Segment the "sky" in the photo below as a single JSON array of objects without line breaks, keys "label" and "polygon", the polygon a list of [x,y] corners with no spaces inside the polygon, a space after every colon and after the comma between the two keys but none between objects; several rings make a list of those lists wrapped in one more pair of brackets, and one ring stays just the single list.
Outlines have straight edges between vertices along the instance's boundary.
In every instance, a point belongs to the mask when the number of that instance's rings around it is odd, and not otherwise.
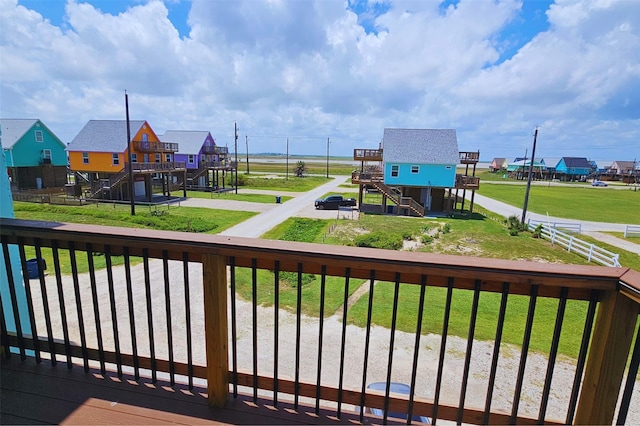
[{"label": "sky", "polygon": [[480,151],[481,160],[530,156],[537,127],[536,157],[578,156],[596,160],[640,160],[640,0],[144,0],[0,0],[0,118],[39,118],[65,143],[70,141],[90,119],[125,119],[125,90],[131,119],[146,120],[158,135],[168,130],[209,130],[218,144],[234,150],[234,124],[238,129],[238,151],[285,153],[288,137],[290,154],[326,156],[328,138],[330,155],[351,156],[354,148],[378,148],[385,128],[454,128],[460,151]]}]

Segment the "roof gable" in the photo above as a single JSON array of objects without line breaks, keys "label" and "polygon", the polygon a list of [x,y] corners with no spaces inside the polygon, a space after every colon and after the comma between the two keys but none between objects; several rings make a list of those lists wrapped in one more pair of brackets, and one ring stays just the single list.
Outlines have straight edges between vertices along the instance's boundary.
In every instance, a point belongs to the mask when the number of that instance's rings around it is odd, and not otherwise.
[{"label": "roof gable", "polygon": [[[1,119],[0,122],[1,131],[2,147],[6,149],[12,148],[15,143],[19,141],[35,126],[37,127],[35,130],[45,131],[51,138],[55,142],[64,150],[66,147],[64,143],[39,119]],[[47,148],[54,148],[51,146]]]},{"label": "roof gable", "polygon": [[9,149],[25,135],[39,120],[35,119],[1,119],[0,122],[1,132],[2,148]]},{"label": "roof gable", "polygon": [[195,154],[199,153],[203,145],[208,139],[215,144],[214,140],[211,136],[209,131],[191,131],[167,130],[164,135],[159,136],[160,141],[167,142],[178,143],[179,150],[176,154]]},{"label": "roof gable", "polygon": [[388,162],[422,164],[458,164],[459,160],[459,154],[456,133],[455,129],[397,129],[385,128],[383,139],[383,161]]},{"label": "roof gable", "polygon": [[[80,131],[69,144],[67,150],[70,151],[95,152],[124,152],[127,148],[127,131],[126,120],[90,120]],[[147,123],[143,120],[133,120],[129,122],[130,124],[130,134],[132,137]]]}]

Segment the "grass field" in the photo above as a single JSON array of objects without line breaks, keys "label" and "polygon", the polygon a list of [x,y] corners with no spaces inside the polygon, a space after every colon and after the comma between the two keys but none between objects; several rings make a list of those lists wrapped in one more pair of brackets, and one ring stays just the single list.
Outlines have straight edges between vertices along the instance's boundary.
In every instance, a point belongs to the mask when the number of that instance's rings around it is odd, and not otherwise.
[{"label": "grass field", "polygon": [[[396,235],[402,239],[419,240],[425,233],[439,236],[416,250],[456,254],[471,254],[475,256],[560,263],[587,264],[585,259],[524,233],[512,237],[498,218],[487,213],[488,217],[478,214],[471,220],[442,219],[428,220],[390,216],[363,215],[359,221],[292,218],[265,234],[263,238],[342,244],[353,244],[354,236],[368,231],[385,230],[385,234]],[[587,303],[570,301],[566,310],[559,352],[566,356],[575,357],[578,351],[587,307]],[[550,346],[558,303],[555,299],[540,298],[537,303],[531,345],[532,350],[546,351]],[[506,327],[503,338],[505,343],[520,345],[522,341],[524,320],[528,309],[529,298],[511,295],[508,300]],[[423,332],[440,334],[442,330],[447,289],[428,287],[426,295],[425,315],[423,319]],[[453,290],[449,334],[463,337],[467,337],[473,292],[464,290]],[[412,285],[400,285],[397,326],[402,331],[415,332],[420,288]],[[494,339],[501,295],[483,293],[480,297],[481,308],[476,325],[476,339],[487,340]],[[393,283],[377,282],[374,292],[373,324],[390,327],[394,288]],[[320,298],[320,276],[305,276],[303,280],[303,312],[309,315],[317,315]],[[326,286],[326,315],[332,314],[341,306],[344,290],[344,279]],[[274,278],[272,273],[266,272],[258,277],[258,302],[268,306],[273,304]],[[280,284],[280,292],[288,295],[279,299],[285,309],[294,310],[296,301],[297,279],[295,274]],[[360,326],[366,325],[368,292],[349,309],[348,322]],[[246,270],[237,275],[244,280],[239,291],[243,298],[251,299],[250,278]],[[361,280],[350,280],[349,295],[359,286],[366,283]],[[337,224],[334,231],[328,234],[330,224]],[[448,223],[448,231],[443,231]]]},{"label": "grass field", "polygon": [[[586,186],[575,187],[531,185],[528,210],[532,212],[558,217],[578,220],[615,223],[640,224],[640,191]],[[526,185],[502,185],[486,183],[481,185],[480,194],[519,207],[523,205],[526,189]]]},{"label": "grass field", "polygon": [[[250,172],[270,173],[286,175],[286,162],[270,162],[263,158],[251,159],[249,160],[250,168]],[[298,161],[304,161],[306,173],[312,175],[326,175],[327,170],[326,163],[305,161],[305,159],[293,159],[289,158],[289,175],[291,177]],[[329,167],[329,175],[350,175],[357,168],[354,165],[342,162],[338,160],[330,158]],[[239,165],[239,173],[246,171],[246,166]]]},{"label": "grass field", "polygon": [[[252,202],[261,203],[274,203],[274,196],[265,194],[248,194],[236,193],[232,191],[219,193],[195,191],[187,191],[187,197],[192,198],[215,199]],[[284,202],[294,198],[290,196],[281,196],[281,201]]]},{"label": "grass field", "polygon": [[[14,202],[15,217],[19,219],[38,220],[54,222],[81,223],[85,224],[178,231],[216,234],[251,217],[256,213],[248,212],[172,206],[164,206],[158,209],[137,207],[135,216],[130,216],[130,207],[126,205],[99,204],[76,207]],[[60,265],[62,274],[71,274],[71,269],[68,251],[61,251]],[[78,252],[78,273],[87,272],[86,253]],[[100,269],[106,266],[105,257],[97,254],[94,258],[95,268]],[[50,249],[43,249],[43,257],[48,265],[53,265],[53,257]],[[26,259],[35,257],[34,248],[26,249]],[[120,256],[112,258],[113,265],[121,265],[124,259]]]},{"label": "grass field", "polygon": [[300,178],[290,175],[287,180],[285,176],[271,177],[267,177],[260,175],[239,175],[239,188],[277,190],[291,192],[306,192],[330,181],[326,178],[321,176],[307,176]]}]

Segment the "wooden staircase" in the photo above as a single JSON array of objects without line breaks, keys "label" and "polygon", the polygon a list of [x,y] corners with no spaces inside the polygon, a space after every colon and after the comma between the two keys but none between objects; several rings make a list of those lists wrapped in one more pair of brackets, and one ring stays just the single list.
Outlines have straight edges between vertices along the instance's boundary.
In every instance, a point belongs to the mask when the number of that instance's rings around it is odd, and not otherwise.
[{"label": "wooden staircase", "polygon": [[371,184],[374,187],[381,193],[389,199],[398,206],[398,209],[403,208],[408,209],[414,216],[423,217],[424,215],[424,207],[418,203],[410,197],[404,197],[398,193],[396,188],[387,185],[380,181],[372,181]]},{"label": "wooden staircase", "polygon": [[115,186],[123,182],[128,179],[128,172],[125,168],[118,173],[108,179],[103,179],[93,184],[91,193],[90,198],[95,198],[101,193],[106,190],[111,190]]},{"label": "wooden staircase", "polygon": [[366,172],[360,172],[356,171],[352,173],[352,183],[356,184],[372,186],[398,206],[398,209],[406,207],[413,216],[423,217],[425,212],[424,207],[410,197],[403,197],[396,188],[384,184],[383,179],[382,171]]}]

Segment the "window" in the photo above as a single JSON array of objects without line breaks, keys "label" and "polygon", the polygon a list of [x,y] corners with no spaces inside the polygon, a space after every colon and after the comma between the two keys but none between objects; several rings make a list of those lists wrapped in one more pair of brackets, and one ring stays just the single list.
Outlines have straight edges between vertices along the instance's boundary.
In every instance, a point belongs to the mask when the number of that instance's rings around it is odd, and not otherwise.
[{"label": "window", "polygon": [[112,159],[113,165],[119,165],[120,163],[120,161],[119,154],[115,153],[112,154]]},{"label": "window", "polygon": [[42,149],[43,159],[51,161],[51,150],[49,149]]},{"label": "window", "polygon": [[40,143],[43,142],[43,133],[41,130],[37,130],[33,133],[35,133],[35,141]]},{"label": "window", "polygon": [[142,135],[142,141],[144,142],[148,142],[148,134],[144,133]]},{"label": "window", "polygon": [[411,173],[414,174],[418,174],[419,172],[419,166],[417,165],[412,165],[411,168]]},{"label": "window", "polygon": [[195,161],[194,155],[190,155],[192,154],[188,155],[188,163],[190,164],[194,164],[194,159]]},{"label": "window", "polygon": [[155,161],[156,163],[160,163],[161,161],[161,154],[157,153],[156,155],[155,153]]},{"label": "window", "polygon": [[88,152],[83,152],[82,155],[83,164],[89,164],[89,156]]},{"label": "window", "polygon": [[171,162],[172,160],[171,154],[166,154],[166,160],[164,161],[168,162]]},{"label": "window", "polygon": [[392,165],[391,168],[391,177],[398,177],[399,173],[399,166],[397,165]]},{"label": "window", "polygon": [[132,163],[137,163],[137,153],[132,153],[131,155],[131,159]]}]

